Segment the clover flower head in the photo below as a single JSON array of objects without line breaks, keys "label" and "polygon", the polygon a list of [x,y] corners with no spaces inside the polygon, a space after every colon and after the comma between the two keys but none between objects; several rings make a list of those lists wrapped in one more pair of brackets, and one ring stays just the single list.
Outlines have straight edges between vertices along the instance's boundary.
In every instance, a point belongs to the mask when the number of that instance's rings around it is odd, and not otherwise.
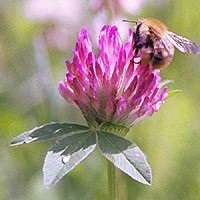
[{"label": "clover flower head", "polygon": [[114,180],[113,166],[110,163],[124,172],[132,178],[144,184],[150,185],[152,181],[152,176],[151,169],[143,153],[138,146],[127,139],[123,138],[129,131],[131,127],[160,109],[168,94],[167,87],[162,88],[160,82],[159,70],[154,70],[148,65],[143,67],[140,63],[141,57],[134,57],[134,50],[133,31],[130,29],[128,33],[128,40],[123,44],[116,26],[104,26],[100,32],[99,39],[99,50],[98,57],[93,51],[91,42],[85,29],[80,31],[73,53],[73,61],[66,60],[67,70],[65,80],[59,83],[59,91],[66,101],[79,107],[89,126],[83,126],[78,124],[62,123],[52,122],[23,133],[12,140],[11,145],[18,145],[42,140],[55,139],[57,140],[49,150],[45,158],[43,170],[45,185],[50,186],[56,184],[60,179],[94,151],[97,145],[102,155],[107,159],[109,163],[108,167],[109,179]]},{"label": "clover flower head", "polygon": [[88,36],[87,30],[83,29],[80,31],[73,54],[73,60],[71,63],[68,59],[66,63],[68,71],[66,74],[65,80],[59,83],[59,91],[66,101],[77,105],[80,109],[88,124],[92,126],[98,126],[107,123],[117,124],[122,126],[131,127],[160,109],[160,108],[167,96],[167,87],[160,88],[160,83],[161,79],[159,74],[160,70],[154,70],[148,65],[143,67],[138,61],[142,58],[137,58],[133,59],[134,52],[133,49],[133,31],[129,29],[127,41],[123,44],[121,40],[120,35],[116,26],[104,26],[100,32],[99,39],[99,54],[97,57],[93,51],[91,42]]}]

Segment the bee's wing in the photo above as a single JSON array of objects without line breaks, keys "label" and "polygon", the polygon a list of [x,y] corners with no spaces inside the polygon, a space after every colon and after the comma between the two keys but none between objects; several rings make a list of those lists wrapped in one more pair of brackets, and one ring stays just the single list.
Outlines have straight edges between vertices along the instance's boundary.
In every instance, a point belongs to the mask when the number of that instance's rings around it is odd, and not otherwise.
[{"label": "bee's wing", "polygon": [[187,53],[200,54],[200,46],[195,43],[192,41],[188,39],[176,34],[172,32],[168,31],[167,36],[167,37],[172,44],[178,49],[182,52]]}]

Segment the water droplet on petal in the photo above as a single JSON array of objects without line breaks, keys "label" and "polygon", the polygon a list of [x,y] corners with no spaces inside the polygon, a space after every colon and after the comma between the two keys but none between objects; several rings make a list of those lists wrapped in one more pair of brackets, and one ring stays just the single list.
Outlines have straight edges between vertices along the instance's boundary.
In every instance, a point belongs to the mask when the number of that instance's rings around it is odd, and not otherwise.
[{"label": "water droplet on petal", "polygon": [[68,156],[64,156],[62,159],[63,164],[65,164],[69,161],[70,157],[70,155],[66,155]]}]

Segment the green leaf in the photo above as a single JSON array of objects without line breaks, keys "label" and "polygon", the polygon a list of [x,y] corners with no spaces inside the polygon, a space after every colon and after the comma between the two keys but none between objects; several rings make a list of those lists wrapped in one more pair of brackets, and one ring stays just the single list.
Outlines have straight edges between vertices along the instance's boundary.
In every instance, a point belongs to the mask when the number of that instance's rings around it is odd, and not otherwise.
[{"label": "green leaf", "polygon": [[66,137],[64,137],[57,141],[49,150],[46,156],[44,163],[43,169],[44,179],[44,183],[46,186],[50,186],[54,185],[65,175],[69,172],[84,159],[95,149],[96,145],[96,136],[94,132],[88,131],[86,132],[77,134]]},{"label": "green leaf", "polygon": [[52,123],[41,125],[43,126],[37,127],[29,131],[23,133],[13,139],[10,144],[11,146],[24,144],[26,143],[30,143],[36,141],[54,139],[60,137],[67,134],[68,135],[76,134],[82,132],[88,131],[90,129],[87,127],[76,124],[60,123],[52,122]]},{"label": "green leaf", "polygon": [[104,156],[117,167],[134,179],[144,184],[150,185],[152,180],[151,168],[147,162],[145,157],[143,153],[136,144],[133,143],[128,140],[121,137],[117,135],[106,132],[97,132],[98,143],[100,150],[103,155]]},{"label": "green leaf", "polygon": [[180,93],[182,91],[180,90],[172,90],[168,92],[168,97],[166,98],[170,98]]}]

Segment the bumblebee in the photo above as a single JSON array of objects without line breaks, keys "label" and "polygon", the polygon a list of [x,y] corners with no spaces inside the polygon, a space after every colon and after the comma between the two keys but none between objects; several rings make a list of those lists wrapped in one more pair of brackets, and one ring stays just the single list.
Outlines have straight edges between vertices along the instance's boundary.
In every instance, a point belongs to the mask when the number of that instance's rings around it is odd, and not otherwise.
[{"label": "bumblebee", "polygon": [[[134,57],[141,57],[140,64],[144,66],[148,64],[154,69],[161,69],[167,67],[171,61],[173,57],[174,53],[174,46],[182,52],[196,54],[200,54],[200,46],[188,39],[169,31],[165,24],[158,20],[153,18],[144,19],[134,23],[136,23],[135,30],[133,34],[133,41]],[[129,22],[134,22],[127,20],[123,20]]]}]

